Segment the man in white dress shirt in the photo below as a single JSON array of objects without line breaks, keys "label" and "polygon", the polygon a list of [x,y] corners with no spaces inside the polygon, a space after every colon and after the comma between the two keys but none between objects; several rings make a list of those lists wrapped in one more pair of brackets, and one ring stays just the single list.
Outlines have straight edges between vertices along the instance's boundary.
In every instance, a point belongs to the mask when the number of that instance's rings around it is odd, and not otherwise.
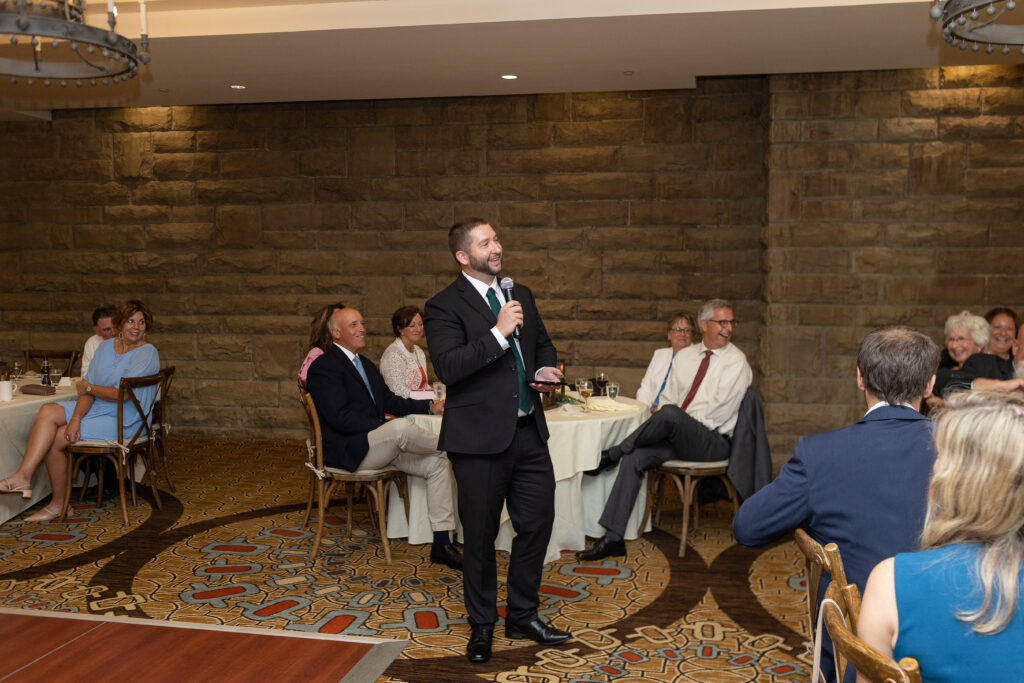
[{"label": "man in white dress shirt", "polygon": [[731,343],[735,322],[732,305],[723,299],[711,299],[703,305],[697,318],[703,334],[702,342],[682,349],[676,354],[666,388],[662,393],[659,411],[618,445],[603,452],[597,472],[620,463],[617,477],[599,522],[607,531],[592,547],[577,554],[578,558],[587,562],[610,556],[625,556],[624,532],[646,471],[668,460],[714,461],[727,459],[740,404],[752,378],[752,371],[743,353]]},{"label": "man in white dress shirt", "polygon": [[94,310],[92,315],[94,335],[87,340],[84,346],[81,364],[81,376],[85,375],[97,348],[102,341],[112,338],[117,335],[118,329],[112,324],[113,309],[109,307],[101,307]]}]

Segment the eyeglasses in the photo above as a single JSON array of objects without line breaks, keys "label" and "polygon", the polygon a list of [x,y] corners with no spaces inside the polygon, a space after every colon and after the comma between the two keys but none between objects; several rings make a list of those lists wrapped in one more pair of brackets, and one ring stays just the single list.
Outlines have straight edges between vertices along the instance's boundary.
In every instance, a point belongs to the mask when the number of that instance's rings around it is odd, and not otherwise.
[{"label": "eyeglasses", "polygon": [[669,330],[676,333],[692,333],[692,328],[675,327],[671,327]]},{"label": "eyeglasses", "polygon": [[709,322],[715,323],[722,327],[729,326],[735,326],[738,322],[734,319],[731,320],[727,319],[721,320],[710,320]]}]

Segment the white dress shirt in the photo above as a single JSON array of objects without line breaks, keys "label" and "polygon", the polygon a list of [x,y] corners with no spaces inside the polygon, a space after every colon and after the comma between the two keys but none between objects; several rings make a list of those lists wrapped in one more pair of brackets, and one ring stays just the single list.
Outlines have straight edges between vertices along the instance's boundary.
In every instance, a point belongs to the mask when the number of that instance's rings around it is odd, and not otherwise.
[{"label": "white dress shirt", "polygon": [[103,341],[103,337],[94,334],[86,342],[84,346],[81,363],[81,376],[85,376],[90,363],[99,345]]},{"label": "white dress shirt", "polygon": [[[752,371],[743,353],[734,345],[730,343],[713,351],[706,374],[686,412],[709,429],[731,437],[737,420],[739,406],[752,379]],[[686,397],[707,348],[701,341],[680,350],[675,356],[669,381],[662,395],[661,405],[672,403],[679,406]]]},{"label": "white dress shirt", "polygon": [[648,406],[652,405],[657,397],[668,372],[673,356],[671,347],[665,347],[656,350],[653,355],[640,386],[636,394],[636,399]]}]

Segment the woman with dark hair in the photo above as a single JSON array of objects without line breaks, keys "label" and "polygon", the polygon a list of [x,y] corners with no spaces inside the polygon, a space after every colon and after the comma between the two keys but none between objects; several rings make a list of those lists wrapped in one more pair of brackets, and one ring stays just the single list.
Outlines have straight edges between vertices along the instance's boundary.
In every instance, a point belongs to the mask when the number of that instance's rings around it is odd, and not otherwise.
[{"label": "woman with dark hair", "polygon": [[1013,376],[1015,360],[1024,360],[1024,356],[1017,358],[1021,351],[1017,339],[1020,322],[1019,318],[1013,310],[1005,307],[996,307],[986,313],[985,318],[991,326],[991,336],[985,352],[998,358],[997,362],[1002,373],[1007,376]]},{"label": "woman with dark hair", "polygon": [[[918,552],[901,554],[878,563],[867,581],[858,624],[859,635],[872,646],[897,660],[909,656],[917,659],[924,682],[995,681],[1018,680],[1024,667],[1024,611],[1020,606],[1024,575],[1024,400],[1007,394],[979,391],[951,396],[936,422],[935,433],[936,459],[928,492],[925,521]],[[869,680],[860,675],[857,682]]]},{"label": "woman with dark hair", "polygon": [[[26,518],[25,522],[42,522],[52,520],[60,514],[67,476],[65,450],[68,445],[78,440],[97,441],[117,439],[118,390],[121,378],[155,375],[161,367],[156,348],[144,341],[147,331],[152,329],[153,315],[140,300],[128,300],[114,311],[112,321],[119,330],[117,337],[101,342],[87,372],[75,386],[78,396],[77,400],[46,404],[41,407],[31,430],[21,465],[15,473],[0,482],[0,493],[17,494],[30,499],[32,478],[40,464],[45,464],[54,494],[48,505]],[[131,434],[139,427],[142,417],[132,405],[124,405],[124,431]],[[156,396],[157,386],[141,388],[137,393],[143,408],[151,406]]]},{"label": "woman with dark hair", "polygon": [[425,353],[416,343],[423,338],[424,330],[422,316],[418,308],[411,306],[405,306],[396,310],[392,317],[392,327],[396,338],[381,355],[380,369],[386,383],[393,393],[403,398],[409,398],[411,391],[424,389],[428,386]]},{"label": "woman with dark hair", "polygon": [[322,307],[316,312],[310,327],[310,333],[306,348],[307,352],[297,376],[305,382],[310,365],[329,348],[332,343],[332,338],[328,328],[329,321],[335,311],[346,307],[343,303],[339,302]]}]

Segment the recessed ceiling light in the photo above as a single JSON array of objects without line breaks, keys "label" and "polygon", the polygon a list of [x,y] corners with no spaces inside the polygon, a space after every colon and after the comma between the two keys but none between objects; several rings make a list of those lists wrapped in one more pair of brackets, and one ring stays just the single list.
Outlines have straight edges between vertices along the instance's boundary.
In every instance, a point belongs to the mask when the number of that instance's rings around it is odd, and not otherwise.
[{"label": "recessed ceiling light", "polygon": [[229,87],[232,89],[238,90],[242,90],[247,89],[245,85],[238,84],[234,84]]},{"label": "recessed ceiling light", "polygon": [[630,76],[634,75],[635,72],[631,70],[627,70],[623,71],[623,73],[624,76]]},{"label": "recessed ceiling light", "polygon": [[506,74],[501,76],[502,79],[507,80],[514,80],[518,78],[518,76],[514,74]]}]

